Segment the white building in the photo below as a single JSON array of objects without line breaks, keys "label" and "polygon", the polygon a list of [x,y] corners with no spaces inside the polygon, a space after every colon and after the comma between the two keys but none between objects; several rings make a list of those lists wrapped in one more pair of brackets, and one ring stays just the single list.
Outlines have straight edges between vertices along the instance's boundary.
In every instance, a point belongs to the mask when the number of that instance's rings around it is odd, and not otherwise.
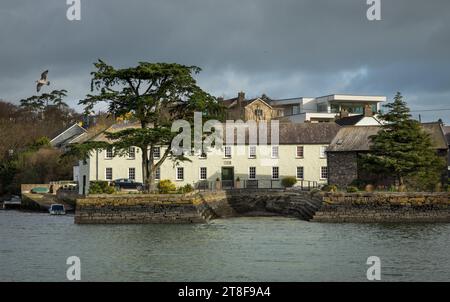
[{"label": "white building", "polygon": [[[308,180],[317,184],[326,184],[328,175],[326,153],[326,149],[338,131],[340,126],[334,123],[319,124],[307,123],[279,123],[279,141],[277,145],[262,146],[249,144],[241,145],[232,144],[223,146],[220,150],[211,150],[204,156],[187,156],[191,161],[175,162],[167,158],[157,172],[157,180],[170,179],[179,187],[190,184],[195,187],[207,185],[211,188],[218,178],[224,187],[232,187],[236,185],[239,177],[241,187],[247,186],[268,187],[280,187],[282,177],[293,176],[299,180],[298,184],[306,184]],[[133,179],[142,183],[141,149],[132,146],[126,156],[114,156],[113,150],[94,151],[87,160],[79,162],[79,194],[89,193],[89,181],[111,181],[123,178]],[[119,131],[136,125],[119,125],[115,124],[107,132]],[[108,140],[101,134],[91,139],[102,141]],[[156,149],[161,157],[166,147],[162,146]]]},{"label": "white building", "polygon": [[[289,99],[271,100],[270,105],[276,108],[280,107],[284,108],[284,116],[279,120],[300,123],[309,122],[313,123],[334,121],[337,117],[338,119],[343,112],[350,116],[363,115],[366,106],[370,106],[373,116],[381,109],[381,103],[386,101],[387,97],[381,96],[347,95],[342,94],[334,94],[325,96],[313,98],[302,97]],[[369,125],[378,124],[376,121],[370,120]]]}]

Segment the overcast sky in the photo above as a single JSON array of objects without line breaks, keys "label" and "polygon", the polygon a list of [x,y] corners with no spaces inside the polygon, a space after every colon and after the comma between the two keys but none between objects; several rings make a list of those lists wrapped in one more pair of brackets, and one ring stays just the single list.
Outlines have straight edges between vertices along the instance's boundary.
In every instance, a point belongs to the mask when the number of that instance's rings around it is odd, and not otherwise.
[{"label": "overcast sky", "polygon": [[51,86],[43,89],[67,89],[69,93],[68,103],[78,109],[77,102],[89,92],[92,63],[100,58],[117,67],[133,66],[140,61],[158,62],[163,61],[199,66],[204,71],[197,77],[201,87],[216,96],[233,97],[242,89],[250,97],[266,94],[273,98],[308,97],[337,93],[383,95],[391,99],[396,91],[401,91],[412,110],[421,112],[423,122],[441,119],[450,124],[450,111],[422,111],[427,110],[450,109],[450,0],[381,0],[381,21],[368,21],[366,17],[366,0],[154,0],[81,0],[81,21],[68,21],[66,17],[67,4],[65,0],[0,0],[0,98],[14,103],[35,93],[35,81],[43,70],[48,69]]}]

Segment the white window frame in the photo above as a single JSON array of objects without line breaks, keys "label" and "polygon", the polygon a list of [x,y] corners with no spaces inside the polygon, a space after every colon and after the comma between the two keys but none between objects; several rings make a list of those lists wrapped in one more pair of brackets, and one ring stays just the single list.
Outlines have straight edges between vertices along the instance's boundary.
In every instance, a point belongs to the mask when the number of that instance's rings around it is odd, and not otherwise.
[{"label": "white window frame", "polygon": [[[299,145],[297,146],[296,147],[296,158],[304,158],[304,155],[305,149],[303,145]],[[302,155],[300,157],[299,155],[299,151],[301,148],[302,152],[301,151]]]},{"label": "white window frame", "polygon": [[[207,172],[207,167],[200,167],[199,170],[199,180],[207,180],[208,175]],[[204,178],[203,176],[204,173]]]},{"label": "white window frame", "polygon": [[155,180],[160,180],[161,178],[161,171],[160,167],[158,167],[155,172]]},{"label": "white window frame", "polygon": [[[271,149],[271,157],[274,158],[279,158],[279,147],[278,145],[276,146],[272,146]],[[276,150],[276,152],[273,151]]]},{"label": "white window frame", "polygon": [[132,147],[129,147],[128,154],[128,159],[133,160],[136,158],[136,148],[134,146],[130,146]]},{"label": "white window frame", "polygon": [[[300,180],[304,180],[304,166],[297,166],[296,169],[296,178]],[[302,173],[302,177],[301,178],[297,177],[299,176],[299,169],[300,167],[302,171],[301,175]]]},{"label": "white window frame", "polygon": [[[273,166],[272,168],[271,179],[276,180],[278,180],[280,177],[280,171],[279,166]],[[276,168],[277,172],[277,177],[274,177],[275,172],[274,174],[274,172]]]},{"label": "white window frame", "polygon": [[159,147],[153,147],[153,156],[155,159],[159,159],[161,156],[161,148]]},{"label": "white window frame", "polygon": [[319,153],[319,157],[322,158],[326,158],[326,152],[327,146],[320,146]]},{"label": "white window frame", "polygon": [[[183,181],[184,179],[184,167],[176,167],[176,180],[179,181]],[[182,171],[182,178],[179,178],[179,171]]]},{"label": "white window frame", "polygon": [[[111,167],[106,167],[105,170],[105,180],[113,180],[113,168]],[[111,178],[108,178],[108,169],[112,170],[111,171]]]},{"label": "white window frame", "polygon": [[231,159],[232,157],[232,146],[224,146],[224,158]]},{"label": "white window frame", "polygon": [[[134,167],[129,167],[128,170],[128,179],[135,180],[136,180],[136,168]],[[130,172],[133,171],[134,176],[132,178],[131,175],[132,173]]]},{"label": "white window frame", "polygon": [[[252,166],[253,167],[249,167],[249,171],[248,178],[250,180],[256,180],[256,167]],[[254,174],[252,178],[252,169],[254,170],[253,174]]]},{"label": "white window frame", "polygon": [[[325,180],[328,179],[328,167],[326,166],[322,166],[320,170],[320,178],[321,180]],[[323,172],[325,168],[326,172],[326,177],[323,177],[324,173],[325,172]]]},{"label": "white window frame", "polygon": [[[114,152],[113,148],[107,148],[105,151],[105,159],[110,160],[114,158]],[[111,152],[111,156],[109,156],[109,152]]]},{"label": "white window frame", "polygon": [[[255,159],[257,157],[256,152],[257,154],[257,150],[256,145],[250,145],[249,148],[249,154],[248,158],[253,159]],[[254,152],[251,151],[254,150]]]}]

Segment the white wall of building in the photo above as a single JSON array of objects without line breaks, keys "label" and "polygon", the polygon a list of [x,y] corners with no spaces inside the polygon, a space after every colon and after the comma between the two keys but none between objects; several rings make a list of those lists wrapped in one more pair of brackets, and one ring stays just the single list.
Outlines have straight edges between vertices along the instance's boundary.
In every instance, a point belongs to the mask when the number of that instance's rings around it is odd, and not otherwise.
[{"label": "white wall of building", "polygon": [[[222,167],[233,167],[235,180],[238,176],[241,181],[248,180],[250,167],[256,167],[256,179],[260,181],[261,185],[269,184],[272,177],[272,166],[279,166],[279,179],[288,176],[296,176],[298,166],[304,168],[304,180],[315,181],[323,185],[327,180],[321,178],[321,167],[327,167],[327,160],[321,154],[328,145],[303,145],[304,154],[303,158],[297,157],[297,145],[279,145],[279,158],[272,158],[270,150],[265,151],[258,145],[256,158],[249,158],[249,146],[232,146],[232,158],[225,158],[223,150],[208,153],[207,158],[200,158],[196,156],[189,156],[190,161],[175,163],[169,159],[164,162],[160,169],[161,179],[170,179],[179,187],[189,184],[194,185],[200,181],[200,167],[207,167],[207,180],[212,182],[221,177]],[[79,182],[80,194],[82,194],[82,187],[83,175],[87,178],[85,192],[88,193],[89,181],[106,180],[106,168],[112,168],[113,174],[113,180],[121,178],[128,178],[129,168],[135,168],[136,174],[136,181],[142,182],[141,150],[136,147],[136,156],[133,160],[125,156],[116,156],[111,159],[106,158],[106,151],[99,152],[97,162],[95,151],[85,164],[80,161],[80,173]],[[176,167],[184,167],[184,180],[176,180]],[[160,149],[163,155],[164,149]]]}]

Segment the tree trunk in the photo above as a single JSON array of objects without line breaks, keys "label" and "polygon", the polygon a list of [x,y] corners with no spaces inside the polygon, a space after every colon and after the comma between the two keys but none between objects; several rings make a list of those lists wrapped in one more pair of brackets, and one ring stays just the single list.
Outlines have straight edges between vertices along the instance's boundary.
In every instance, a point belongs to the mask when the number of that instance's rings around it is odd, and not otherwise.
[{"label": "tree trunk", "polygon": [[149,180],[150,175],[149,166],[149,161],[148,154],[145,150],[147,149],[141,147],[141,152],[142,152],[141,156],[142,160],[142,174],[143,184],[146,185],[146,191],[148,191],[150,187],[150,178]]}]

